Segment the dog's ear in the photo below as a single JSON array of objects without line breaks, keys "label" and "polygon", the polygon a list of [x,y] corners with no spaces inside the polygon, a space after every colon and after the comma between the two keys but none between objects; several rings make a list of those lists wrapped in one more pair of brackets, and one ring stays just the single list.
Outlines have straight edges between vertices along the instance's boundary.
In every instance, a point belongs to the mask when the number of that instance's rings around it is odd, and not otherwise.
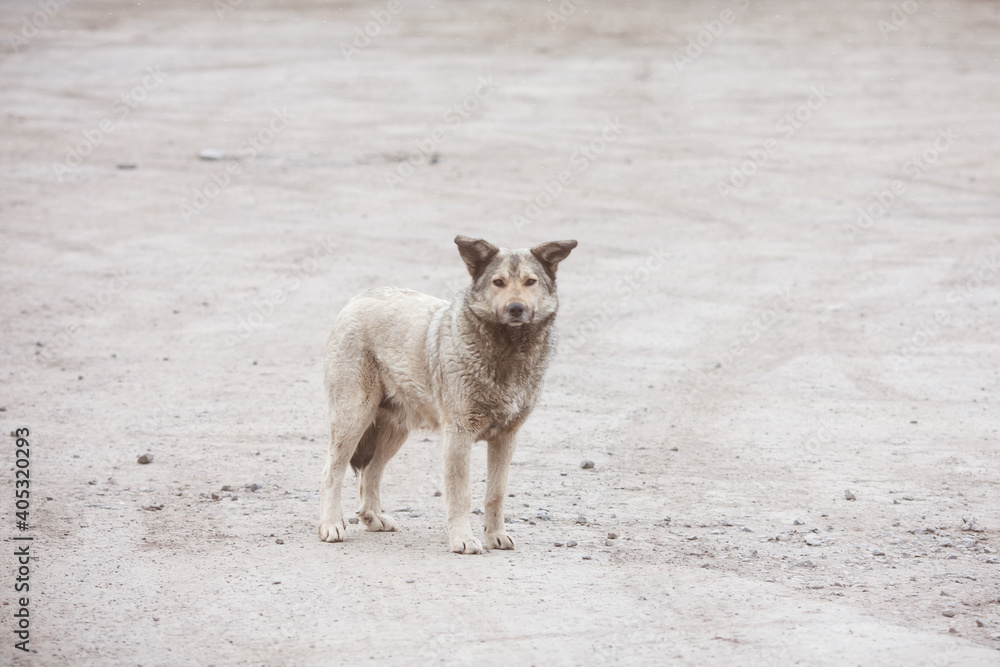
[{"label": "dog's ear", "polygon": [[460,235],[455,237],[455,242],[473,280],[477,279],[482,273],[492,258],[499,252],[499,248],[482,239],[474,239]]},{"label": "dog's ear", "polygon": [[555,279],[558,264],[565,259],[578,244],[576,240],[568,240],[564,241],[556,241],[542,244],[531,249],[530,251],[541,263],[550,278]]}]

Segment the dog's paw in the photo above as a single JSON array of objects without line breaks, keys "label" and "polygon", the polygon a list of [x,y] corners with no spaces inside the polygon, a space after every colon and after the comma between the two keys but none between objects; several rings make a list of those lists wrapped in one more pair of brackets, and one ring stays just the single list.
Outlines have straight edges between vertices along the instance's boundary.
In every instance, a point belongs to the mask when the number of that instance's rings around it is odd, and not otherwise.
[{"label": "dog's paw", "polygon": [[396,524],[391,518],[384,514],[377,514],[371,510],[367,510],[359,513],[359,518],[365,525],[369,531],[376,532],[393,532],[399,530]]},{"label": "dog's paw", "polygon": [[326,542],[343,542],[346,536],[346,527],[342,521],[324,521],[320,523],[318,531],[320,540]]},{"label": "dog's paw", "polygon": [[450,548],[452,552],[462,554],[481,554],[483,550],[481,543],[469,534],[454,536],[450,538]]},{"label": "dog's paw", "polygon": [[494,533],[488,533],[486,536],[486,544],[488,549],[510,550],[515,548],[515,544],[512,538],[505,532],[498,532]]}]

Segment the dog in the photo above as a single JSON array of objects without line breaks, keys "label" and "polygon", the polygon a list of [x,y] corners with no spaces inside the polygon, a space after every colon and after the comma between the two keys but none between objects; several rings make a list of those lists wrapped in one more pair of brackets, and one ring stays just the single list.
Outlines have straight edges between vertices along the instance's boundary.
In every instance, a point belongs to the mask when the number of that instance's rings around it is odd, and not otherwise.
[{"label": "dog", "polygon": [[372,289],[353,298],[337,316],[326,350],[324,369],[330,421],[330,440],[322,483],[319,537],[324,542],[343,542],[346,530],[341,508],[342,483],[348,463],[358,475],[361,504],[357,514],[369,531],[396,531],[396,523],[382,511],[379,492],[383,470],[414,428],[428,428],[441,430],[444,454],[444,485],[450,550],[460,554],[482,554],[483,544],[473,536],[470,520],[470,450],[475,441],[487,441],[487,482],[484,517],[485,544],[488,549],[514,549],[514,542],[505,529],[503,506],[516,435],[538,401],[544,373],[556,349],[556,269],[577,245],[575,240],[548,242],[530,249],[511,250],[461,235],[454,239],[473,281],[450,302],[411,290],[389,287]]}]

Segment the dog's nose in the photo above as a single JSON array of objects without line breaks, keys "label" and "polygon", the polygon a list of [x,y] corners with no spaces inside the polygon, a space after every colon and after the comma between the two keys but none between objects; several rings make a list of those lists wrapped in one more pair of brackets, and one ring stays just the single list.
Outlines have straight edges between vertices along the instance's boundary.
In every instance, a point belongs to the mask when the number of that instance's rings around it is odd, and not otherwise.
[{"label": "dog's nose", "polygon": [[507,310],[509,315],[514,318],[519,318],[524,315],[525,309],[523,304],[516,302],[507,305]]}]

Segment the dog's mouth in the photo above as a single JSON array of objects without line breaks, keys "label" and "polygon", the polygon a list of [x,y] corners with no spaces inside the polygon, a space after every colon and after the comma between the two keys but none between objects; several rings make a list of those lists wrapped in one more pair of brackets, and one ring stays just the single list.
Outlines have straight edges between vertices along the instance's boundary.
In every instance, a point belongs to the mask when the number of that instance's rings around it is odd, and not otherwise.
[{"label": "dog's mouth", "polygon": [[533,319],[533,314],[526,309],[525,310],[511,312],[508,308],[498,313],[498,318],[502,324],[513,326],[518,326],[531,323]]}]

